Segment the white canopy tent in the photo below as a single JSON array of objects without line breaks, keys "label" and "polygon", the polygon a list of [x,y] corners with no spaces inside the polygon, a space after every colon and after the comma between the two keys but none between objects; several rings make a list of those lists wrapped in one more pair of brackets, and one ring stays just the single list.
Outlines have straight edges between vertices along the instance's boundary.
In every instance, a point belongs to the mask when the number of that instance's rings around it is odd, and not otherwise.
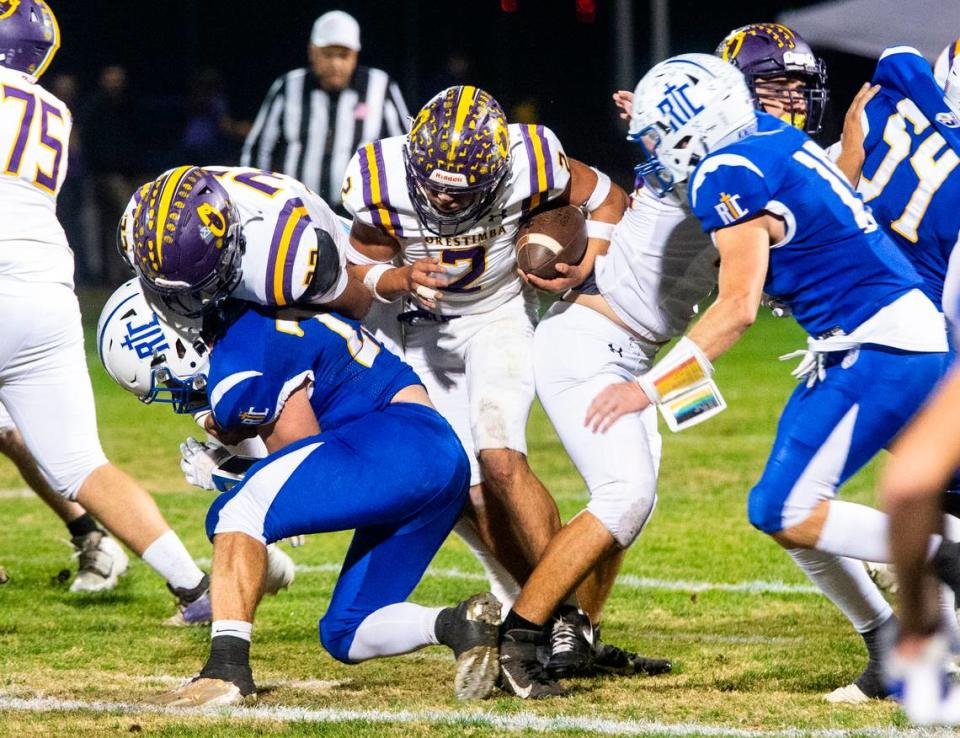
[{"label": "white canopy tent", "polygon": [[960,0],[835,0],[798,10],[782,13],[778,20],[794,29],[813,45],[876,59],[886,47],[898,45],[913,46],[932,62],[946,45],[960,36]]}]

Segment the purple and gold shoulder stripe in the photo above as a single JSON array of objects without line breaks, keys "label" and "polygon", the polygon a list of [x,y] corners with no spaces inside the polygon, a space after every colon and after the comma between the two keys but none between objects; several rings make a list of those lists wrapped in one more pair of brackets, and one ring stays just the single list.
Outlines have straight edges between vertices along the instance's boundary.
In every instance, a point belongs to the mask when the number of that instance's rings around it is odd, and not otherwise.
[{"label": "purple and gold shoulder stripe", "polygon": [[542,125],[524,124],[519,126],[524,149],[528,163],[528,172],[530,196],[524,200],[523,205],[524,212],[536,209],[547,197],[555,185],[554,170],[550,143]]},{"label": "purple and gold shoulder stripe", "polygon": [[300,246],[307,228],[312,223],[304,202],[299,198],[291,198],[285,203],[278,216],[271,240],[265,270],[264,293],[268,302],[280,306],[288,305],[296,300],[293,289],[294,273]]},{"label": "purple and gold shoulder stripe", "polygon": [[381,140],[362,147],[358,153],[362,185],[362,195],[364,204],[371,213],[375,224],[379,225],[394,238],[403,237],[403,231],[397,211],[391,207],[387,173],[385,167]]}]

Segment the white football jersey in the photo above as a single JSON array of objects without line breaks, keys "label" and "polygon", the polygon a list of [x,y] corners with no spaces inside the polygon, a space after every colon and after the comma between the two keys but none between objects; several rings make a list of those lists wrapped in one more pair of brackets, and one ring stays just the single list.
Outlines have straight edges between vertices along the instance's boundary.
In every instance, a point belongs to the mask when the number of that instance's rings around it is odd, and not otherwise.
[{"label": "white football jersey", "polygon": [[64,231],[56,216],[56,198],[66,176],[68,147],[73,118],[64,103],[24,75],[0,66],[0,277],[12,277],[23,280],[60,283],[73,287],[74,264]]},{"label": "white football jersey", "polygon": [[719,263],[719,253],[709,238],[704,235],[698,221],[685,202],[670,198],[660,199],[644,188],[634,192],[628,210],[613,232],[608,253],[596,259],[595,276],[599,290],[616,314],[640,337],[656,343],[664,342],[684,333],[700,302],[716,287]]},{"label": "white football jersey", "polygon": [[[346,258],[348,239],[343,224],[325,201],[297,180],[288,176],[252,168],[207,166],[202,168],[214,174],[238,210],[245,246],[242,262],[242,280],[230,296],[266,306],[280,306],[303,302],[317,265],[318,249],[317,228],[327,231],[336,245],[340,271],[337,281],[324,293],[305,297],[305,303],[320,304],[329,302],[342,295],[347,283]],[[121,222],[126,257],[133,265],[132,242],[132,213],[145,191],[146,185],[136,190],[128,204]]]},{"label": "white football jersey", "polygon": [[403,151],[407,137],[398,136],[380,140],[359,149],[348,165],[341,194],[344,206],[361,222],[378,228],[397,240],[401,247],[402,262],[407,265],[426,257],[438,257],[448,268],[447,278],[451,283],[442,290],[444,296],[438,307],[439,313],[450,315],[483,313],[502,305],[522,291],[525,286],[517,274],[514,242],[520,220],[533,209],[563,193],[570,181],[570,168],[560,142],[551,130],[542,125],[510,124],[509,129],[511,166],[509,177],[501,186],[499,197],[484,217],[470,230],[453,237],[438,237],[420,222],[409,195]]}]

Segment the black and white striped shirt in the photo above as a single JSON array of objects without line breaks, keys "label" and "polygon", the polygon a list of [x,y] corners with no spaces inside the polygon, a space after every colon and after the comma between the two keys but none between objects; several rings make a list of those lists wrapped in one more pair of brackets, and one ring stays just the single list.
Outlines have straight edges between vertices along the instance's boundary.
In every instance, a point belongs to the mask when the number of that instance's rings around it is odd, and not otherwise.
[{"label": "black and white striped shirt", "polygon": [[310,70],[306,68],[293,70],[278,78],[271,87],[243,147],[240,164],[283,173],[300,180],[332,206],[339,204],[342,179],[348,162],[359,147],[381,138],[403,134],[407,129],[408,112],[397,84],[383,70],[358,66],[349,86],[340,92],[327,93],[318,86]]}]

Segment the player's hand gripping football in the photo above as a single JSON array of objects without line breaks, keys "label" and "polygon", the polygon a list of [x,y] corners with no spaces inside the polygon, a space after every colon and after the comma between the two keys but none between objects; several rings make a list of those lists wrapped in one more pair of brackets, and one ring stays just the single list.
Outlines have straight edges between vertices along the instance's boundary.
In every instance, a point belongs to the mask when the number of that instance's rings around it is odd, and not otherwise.
[{"label": "player's hand gripping football", "polygon": [[588,409],[584,424],[594,432],[606,433],[619,418],[628,413],[639,412],[645,409],[652,403],[636,381],[625,381],[610,385],[600,392],[593,400]]},{"label": "player's hand gripping football", "polygon": [[539,289],[555,293],[561,294],[580,285],[589,275],[593,268],[593,260],[588,265],[585,257],[580,264],[574,265],[562,263],[557,263],[554,268],[561,276],[548,280],[524,272],[518,268],[517,272],[524,281]]}]

